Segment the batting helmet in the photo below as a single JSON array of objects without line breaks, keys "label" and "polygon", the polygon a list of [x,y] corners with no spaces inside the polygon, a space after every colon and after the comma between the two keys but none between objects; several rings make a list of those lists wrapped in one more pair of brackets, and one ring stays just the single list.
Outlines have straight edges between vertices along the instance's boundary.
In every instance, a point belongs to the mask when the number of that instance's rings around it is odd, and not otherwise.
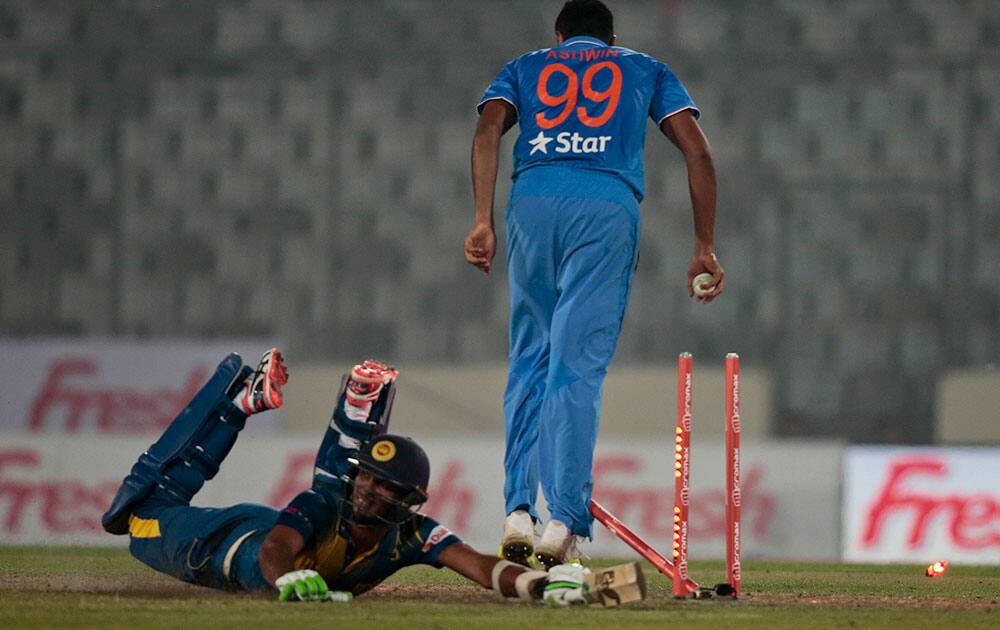
[{"label": "batting helmet", "polygon": [[369,443],[363,445],[355,457],[347,461],[376,478],[389,483],[397,489],[400,496],[388,518],[381,518],[397,524],[411,515],[410,509],[426,502],[430,471],[429,459],[423,449],[411,438],[390,434],[385,434]]}]

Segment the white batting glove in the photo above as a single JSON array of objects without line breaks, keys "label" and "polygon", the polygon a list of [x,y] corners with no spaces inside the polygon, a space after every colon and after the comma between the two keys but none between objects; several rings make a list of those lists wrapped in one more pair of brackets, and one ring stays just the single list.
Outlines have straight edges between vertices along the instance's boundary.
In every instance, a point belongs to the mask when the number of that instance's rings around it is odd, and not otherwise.
[{"label": "white batting glove", "polygon": [[555,566],[549,569],[543,596],[543,601],[550,606],[561,607],[576,605],[584,605],[588,603],[587,596],[588,587],[585,582],[585,576],[590,573],[589,569],[577,563],[568,563]]}]

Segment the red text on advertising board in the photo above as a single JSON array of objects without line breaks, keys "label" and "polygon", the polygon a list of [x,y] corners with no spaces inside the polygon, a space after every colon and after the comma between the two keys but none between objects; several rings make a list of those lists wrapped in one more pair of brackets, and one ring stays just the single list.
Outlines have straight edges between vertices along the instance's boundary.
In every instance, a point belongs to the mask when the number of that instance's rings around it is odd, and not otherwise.
[{"label": "red text on advertising board", "polygon": [[101,433],[154,433],[163,429],[195,394],[208,376],[208,370],[200,367],[193,368],[184,383],[177,389],[158,387],[143,389],[132,387],[107,387],[100,382],[101,374],[96,360],[91,358],[64,358],[53,361],[48,367],[44,383],[34,398],[29,415],[29,429],[33,432],[55,430],[75,433],[94,428]]},{"label": "red text on advertising board", "polygon": [[[934,456],[922,456],[891,461],[884,483],[866,512],[862,542],[862,547],[873,547],[879,544],[886,522],[895,514],[910,519],[910,526],[906,535],[906,544],[909,549],[919,548],[924,542],[931,524],[935,519],[944,519],[947,524],[946,531],[953,544],[960,549],[973,550],[1000,547],[1000,498],[986,493],[963,494],[958,492],[936,494],[929,490],[918,489],[921,479],[925,482],[946,479],[948,471],[946,459]],[[907,482],[917,487],[911,489],[904,486]]]},{"label": "red text on advertising board", "polygon": [[[600,457],[595,460],[594,469],[595,487],[594,498],[614,514],[654,538],[671,539],[673,507],[669,500],[670,494],[663,488],[652,486],[639,486],[633,482],[620,485],[614,484],[614,477],[619,474],[626,479],[641,472],[642,459],[636,456],[622,455]],[[749,524],[749,533],[761,540],[767,540],[777,506],[777,498],[764,487],[764,469],[759,466],[750,466],[743,477],[741,499],[744,514]],[[722,538],[726,531],[724,488],[696,492],[690,499],[691,511],[691,534],[695,539]]]},{"label": "red text on advertising board", "polygon": [[47,533],[64,534],[102,531],[99,518],[109,504],[117,489],[118,482],[88,483],[69,479],[51,480],[38,479],[37,473],[42,467],[42,454],[33,448],[14,448],[0,451],[0,513],[5,514],[0,524],[0,532],[6,535],[14,535],[22,533],[25,522],[34,522],[27,516],[30,511],[38,514],[38,521]]}]

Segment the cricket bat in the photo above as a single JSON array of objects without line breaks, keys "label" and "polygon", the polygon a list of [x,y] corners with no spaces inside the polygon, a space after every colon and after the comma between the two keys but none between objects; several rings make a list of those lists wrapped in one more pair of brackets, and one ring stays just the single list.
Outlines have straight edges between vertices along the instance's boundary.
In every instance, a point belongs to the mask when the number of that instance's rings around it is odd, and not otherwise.
[{"label": "cricket bat", "polygon": [[611,607],[643,600],[646,595],[646,584],[639,562],[628,563],[593,571],[585,577],[589,605],[593,607]]}]

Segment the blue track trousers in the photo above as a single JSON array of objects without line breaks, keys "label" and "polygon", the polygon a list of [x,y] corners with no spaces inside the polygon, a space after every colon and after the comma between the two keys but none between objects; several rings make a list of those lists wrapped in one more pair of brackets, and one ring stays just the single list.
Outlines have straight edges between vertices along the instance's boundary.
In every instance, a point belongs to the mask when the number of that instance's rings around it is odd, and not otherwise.
[{"label": "blue track trousers", "polygon": [[506,214],[507,265],[511,306],[508,382],[504,399],[506,450],[504,462],[506,512],[527,508],[536,519],[535,503],[539,480],[552,517],[565,523],[575,535],[591,536],[591,518],[588,507],[593,484],[592,463],[599,422],[603,382],[619,336],[635,268],[641,229],[639,206],[631,190],[617,176],[567,167],[538,167],[523,172],[515,182]]}]

